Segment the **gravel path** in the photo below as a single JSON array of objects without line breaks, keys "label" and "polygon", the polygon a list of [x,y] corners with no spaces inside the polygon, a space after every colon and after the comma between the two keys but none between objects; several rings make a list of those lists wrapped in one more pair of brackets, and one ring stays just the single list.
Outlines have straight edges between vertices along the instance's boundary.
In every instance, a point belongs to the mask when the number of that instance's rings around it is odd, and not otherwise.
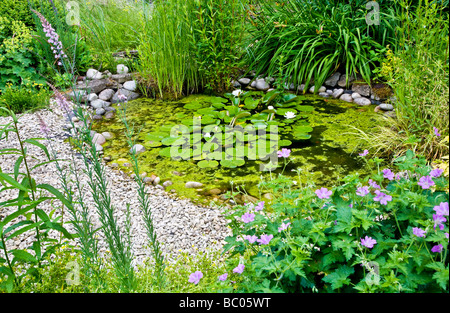
[{"label": "gravel path", "polygon": [[[168,260],[173,259],[183,251],[193,255],[197,251],[219,250],[223,246],[225,237],[231,235],[231,231],[227,226],[226,221],[218,208],[199,206],[186,199],[177,199],[163,191],[149,185],[147,189],[150,199],[155,229],[164,254]],[[148,239],[139,209],[136,188],[137,184],[132,179],[116,170],[105,166],[105,170],[113,205],[116,209],[119,225],[123,225],[125,218],[126,204],[130,202],[132,225],[132,246],[136,264],[140,263],[151,256],[151,251],[148,247]],[[63,129],[63,125],[67,124],[59,108],[52,103],[49,108],[37,112],[45,121],[50,129],[51,146],[58,153],[58,157],[64,159],[71,159],[71,146],[63,140],[67,137],[67,133]],[[19,122],[19,128],[22,139],[42,137],[36,113],[20,115]],[[36,180],[37,184],[46,183],[58,188],[61,186],[55,164],[51,163],[35,169],[31,174]],[[99,226],[93,199],[87,183],[87,177],[82,174],[83,199],[91,210],[95,225]],[[45,154],[35,146],[27,144],[30,165],[47,160]],[[8,242],[8,250],[16,247],[23,248],[28,247],[34,239],[34,232],[30,232],[19,239]],[[2,172],[12,172],[17,155],[0,155],[0,164]],[[0,140],[0,149],[20,147],[16,134],[11,133],[7,140]],[[61,204],[58,200],[53,203],[46,201],[40,207],[48,213],[56,207],[55,216],[62,214]],[[0,191],[0,203],[15,196],[15,190]],[[0,220],[18,208],[13,207],[6,209],[0,207]],[[100,233],[99,244],[103,252],[108,249]],[[83,161],[79,157],[75,162],[78,169],[84,169]],[[0,125],[4,125],[12,119],[0,116]],[[66,221],[70,218],[67,212],[62,217]],[[70,230],[72,225],[65,225]],[[67,166],[69,162],[62,162]]]}]

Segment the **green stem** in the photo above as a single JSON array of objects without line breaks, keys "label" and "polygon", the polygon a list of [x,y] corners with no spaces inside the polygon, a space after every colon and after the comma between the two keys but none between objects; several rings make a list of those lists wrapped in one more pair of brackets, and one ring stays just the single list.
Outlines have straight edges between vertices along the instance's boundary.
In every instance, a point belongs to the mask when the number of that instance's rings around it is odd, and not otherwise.
[{"label": "green stem", "polygon": [[17,278],[11,264],[6,248],[6,245],[3,234],[2,234],[1,238],[4,252],[7,263],[10,270],[14,278],[14,283],[15,281],[16,286],[19,286],[17,279]]},{"label": "green stem", "polygon": [[[33,183],[27,160],[23,142],[20,135],[17,121],[14,117],[13,119],[14,125],[17,136],[19,142],[21,154],[23,158],[24,163],[26,170],[27,177],[30,185],[30,188],[32,196],[32,201],[35,201],[36,197],[34,191],[35,187]],[[39,226],[36,226],[36,239],[40,247],[41,244]],[[38,222],[37,209],[37,207],[34,207],[33,211],[36,224]],[[41,265],[41,264],[40,260],[38,260],[38,266],[40,269]]]}]

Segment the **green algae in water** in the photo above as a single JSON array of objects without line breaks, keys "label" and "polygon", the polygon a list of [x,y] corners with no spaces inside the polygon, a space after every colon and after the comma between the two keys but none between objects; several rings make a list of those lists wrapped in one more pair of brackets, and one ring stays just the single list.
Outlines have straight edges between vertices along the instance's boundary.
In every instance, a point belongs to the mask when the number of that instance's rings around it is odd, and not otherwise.
[{"label": "green algae in water", "polygon": [[[260,197],[256,186],[262,178],[268,178],[270,173],[260,171],[260,166],[268,163],[252,156],[254,160],[236,161],[192,160],[192,149],[188,155],[184,155],[184,160],[174,160],[170,158],[170,147],[165,144],[172,144],[174,139],[167,139],[173,126],[182,124],[182,120],[192,120],[192,116],[204,113],[213,120],[211,106],[218,111],[227,106],[227,99],[202,95],[193,95],[177,101],[166,101],[141,98],[127,103],[127,117],[129,124],[141,130],[136,140],[148,150],[139,155],[140,167],[141,172],[145,172],[149,175],[154,174],[161,178],[161,183],[169,179],[174,183],[168,188],[176,190],[178,195],[190,198],[196,202],[209,201],[206,195],[208,190],[217,188],[223,191],[230,189],[230,182],[235,186],[242,186],[253,196]],[[302,184],[312,179],[319,186],[330,186],[336,183],[337,178],[356,172],[362,173],[361,168],[363,163],[351,153],[357,146],[349,124],[367,131],[375,126],[374,113],[370,108],[362,108],[354,104],[333,100],[327,100],[314,96],[302,96],[302,103],[294,106],[301,118],[292,124],[286,124],[283,117],[279,117],[271,124],[279,124],[280,146],[293,150],[283,175],[291,176],[294,180],[298,180],[296,169],[302,168]],[[125,172],[131,170],[122,166],[129,158],[129,149],[124,136],[125,128],[116,116],[110,120],[96,121],[92,128],[98,132],[108,131],[115,137],[104,146],[104,155],[112,158],[112,162],[118,163]],[[204,184],[203,191],[185,188],[186,181],[197,181]],[[267,120],[268,113],[258,113],[251,116],[252,122],[263,122]],[[284,165],[283,160],[279,160],[280,167],[274,171],[272,175],[280,173]],[[175,136],[182,134],[182,127],[179,131]],[[191,131],[193,126],[187,125]]]}]

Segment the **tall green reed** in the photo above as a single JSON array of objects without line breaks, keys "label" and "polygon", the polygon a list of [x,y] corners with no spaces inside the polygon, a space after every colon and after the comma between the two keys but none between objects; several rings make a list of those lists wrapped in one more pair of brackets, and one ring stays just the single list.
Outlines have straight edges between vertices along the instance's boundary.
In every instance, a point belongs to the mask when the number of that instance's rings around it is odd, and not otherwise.
[{"label": "tall green reed", "polygon": [[249,31],[251,35],[247,47],[247,62],[257,73],[272,76],[278,75],[278,60],[282,55],[285,59],[285,64],[283,68],[285,82],[297,84],[304,83],[308,85],[313,84],[318,87],[335,71],[339,69],[345,71],[347,76],[359,74],[370,83],[371,72],[379,60],[379,55],[383,50],[392,33],[392,26],[384,16],[387,12],[379,12],[382,14],[380,26],[367,25],[365,17],[368,13],[360,0],[356,4],[338,3],[327,1],[290,1],[286,3],[281,3],[270,1],[263,1],[259,7],[252,10],[251,27]]}]

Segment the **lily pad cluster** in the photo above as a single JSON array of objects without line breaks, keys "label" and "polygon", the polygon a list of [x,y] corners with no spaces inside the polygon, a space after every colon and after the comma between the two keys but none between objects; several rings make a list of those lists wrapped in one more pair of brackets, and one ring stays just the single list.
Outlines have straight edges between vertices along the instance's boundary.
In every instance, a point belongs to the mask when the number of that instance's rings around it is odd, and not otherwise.
[{"label": "lily pad cluster", "polygon": [[214,168],[220,166],[228,168],[234,168],[242,166],[249,160],[266,159],[281,147],[290,147],[295,141],[308,140],[313,129],[307,122],[306,117],[313,111],[314,107],[302,104],[303,97],[274,90],[267,93],[252,91],[226,94],[222,97],[209,97],[207,101],[201,99],[184,104],[183,108],[193,113],[178,112],[173,116],[180,122],[176,125],[173,121],[162,126],[156,131],[148,133],[145,137],[147,147],[160,149],[159,154],[164,157],[170,157],[174,159],[185,160],[193,159],[199,168]]}]

